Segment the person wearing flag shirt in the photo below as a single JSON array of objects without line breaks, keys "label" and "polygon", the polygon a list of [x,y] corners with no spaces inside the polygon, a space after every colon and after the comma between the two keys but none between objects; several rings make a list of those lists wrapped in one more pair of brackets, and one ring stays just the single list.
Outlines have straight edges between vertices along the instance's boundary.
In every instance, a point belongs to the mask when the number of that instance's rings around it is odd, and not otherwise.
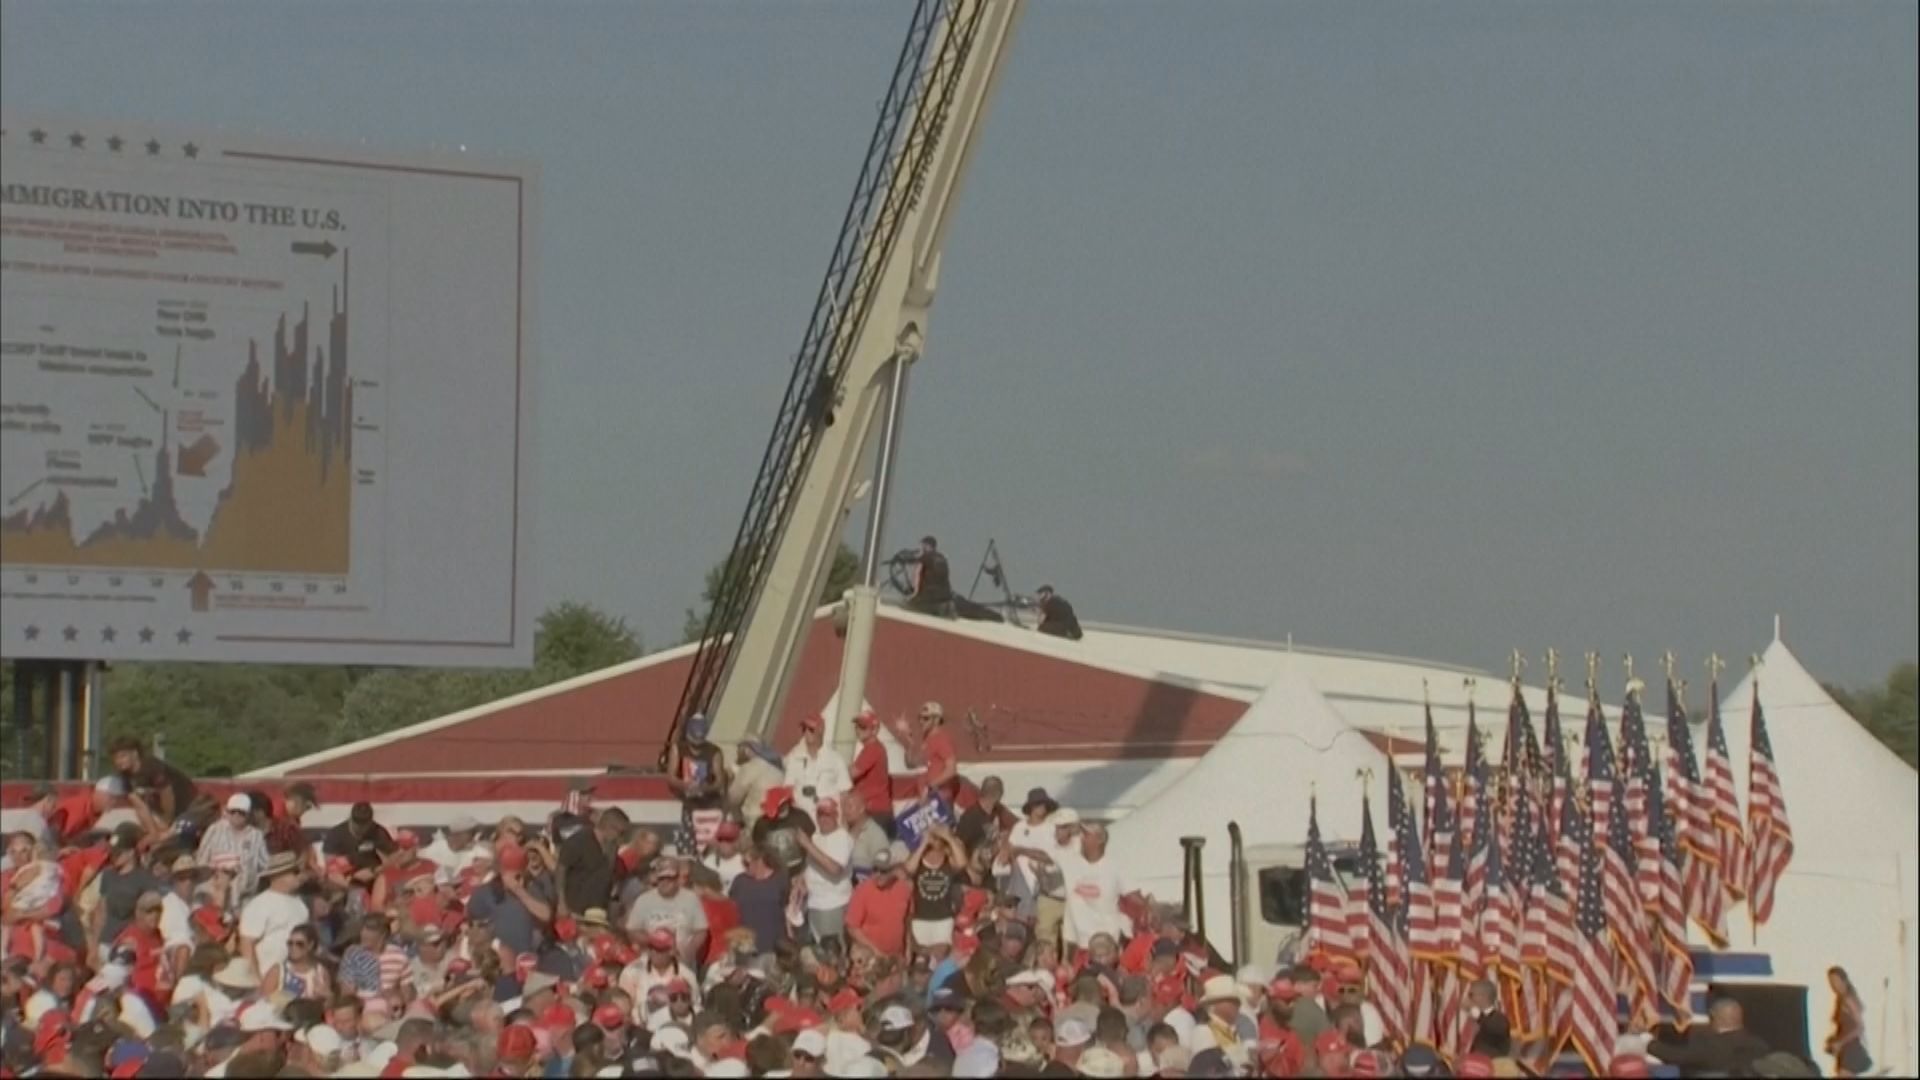
[{"label": "person wearing flag shirt", "polygon": [[878,718],[871,708],[863,708],[856,716],[854,722],[858,740],[858,746],[851,772],[851,788],[863,800],[869,817],[885,834],[889,840],[895,838],[890,762],[887,749],[878,737],[880,726]]},{"label": "person wearing flag shirt", "polygon": [[689,815],[696,841],[703,844],[710,841],[713,829],[724,815],[726,793],[731,779],[722,749],[710,741],[711,723],[703,713],[694,713],[682,726],[682,737],[670,746],[666,766],[667,783],[670,789],[681,800]]}]

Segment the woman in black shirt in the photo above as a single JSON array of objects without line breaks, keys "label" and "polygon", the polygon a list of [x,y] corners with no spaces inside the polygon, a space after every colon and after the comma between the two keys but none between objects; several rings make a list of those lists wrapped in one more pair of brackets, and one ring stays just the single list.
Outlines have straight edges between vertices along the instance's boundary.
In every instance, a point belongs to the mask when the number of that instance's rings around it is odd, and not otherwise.
[{"label": "woman in black shirt", "polygon": [[947,826],[936,826],[922,838],[920,847],[907,862],[906,870],[915,884],[910,911],[911,932],[915,946],[922,951],[951,947],[954,918],[960,912],[964,896],[964,876],[965,848]]}]

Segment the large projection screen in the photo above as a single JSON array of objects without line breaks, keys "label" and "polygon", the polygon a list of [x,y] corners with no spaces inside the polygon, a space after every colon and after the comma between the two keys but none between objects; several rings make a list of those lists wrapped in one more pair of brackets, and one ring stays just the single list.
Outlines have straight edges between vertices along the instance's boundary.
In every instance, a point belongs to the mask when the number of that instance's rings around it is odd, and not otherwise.
[{"label": "large projection screen", "polygon": [[0,655],[13,658],[504,666],[531,662],[528,520],[535,171],[527,165],[442,152],[404,155],[225,134],[6,114],[0,141]]}]

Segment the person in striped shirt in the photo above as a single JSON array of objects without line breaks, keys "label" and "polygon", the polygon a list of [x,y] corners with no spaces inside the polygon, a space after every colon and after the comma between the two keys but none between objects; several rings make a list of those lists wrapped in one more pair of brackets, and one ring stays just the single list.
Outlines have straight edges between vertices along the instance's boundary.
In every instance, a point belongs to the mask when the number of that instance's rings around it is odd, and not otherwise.
[{"label": "person in striped shirt", "polygon": [[234,908],[257,891],[260,876],[267,864],[269,855],[264,835],[253,823],[254,802],[245,792],[235,792],[227,798],[223,818],[209,826],[202,837],[195,859],[200,865],[215,868],[231,859],[237,860],[237,869],[233,885],[236,894],[228,899],[228,906]]}]

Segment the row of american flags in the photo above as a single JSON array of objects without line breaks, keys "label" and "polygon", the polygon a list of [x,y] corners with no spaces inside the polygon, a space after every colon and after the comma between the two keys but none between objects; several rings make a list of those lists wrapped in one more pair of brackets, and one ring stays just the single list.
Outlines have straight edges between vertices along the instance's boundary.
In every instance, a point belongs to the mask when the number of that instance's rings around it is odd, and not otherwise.
[{"label": "row of american flags", "polygon": [[1649,744],[1639,682],[1629,677],[1616,735],[1608,728],[1591,675],[1578,760],[1563,734],[1559,691],[1550,678],[1543,722],[1537,730],[1516,674],[1500,760],[1491,760],[1470,702],[1463,766],[1446,770],[1429,704],[1417,812],[1396,769],[1387,779],[1386,845],[1375,832],[1370,792],[1364,792],[1356,874],[1337,875],[1312,805],[1308,826],[1309,950],[1361,962],[1388,1036],[1402,1045],[1425,1044],[1453,1060],[1467,1051],[1473,1025],[1466,1008],[1467,988],[1480,979],[1494,984],[1518,1046],[1542,1066],[1571,1049],[1598,1075],[1608,1071],[1623,1021],[1637,1028],[1689,1021],[1693,974],[1689,922],[1716,948],[1726,945],[1728,911],[1744,901],[1755,929],[1770,918],[1777,886],[1793,855],[1792,832],[1757,686],[1751,703],[1748,806],[1742,815],[1718,702],[1717,669],[1708,708],[1704,770],[1696,756],[1690,722],[1668,663],[1665,752],[1658,761]]}]

